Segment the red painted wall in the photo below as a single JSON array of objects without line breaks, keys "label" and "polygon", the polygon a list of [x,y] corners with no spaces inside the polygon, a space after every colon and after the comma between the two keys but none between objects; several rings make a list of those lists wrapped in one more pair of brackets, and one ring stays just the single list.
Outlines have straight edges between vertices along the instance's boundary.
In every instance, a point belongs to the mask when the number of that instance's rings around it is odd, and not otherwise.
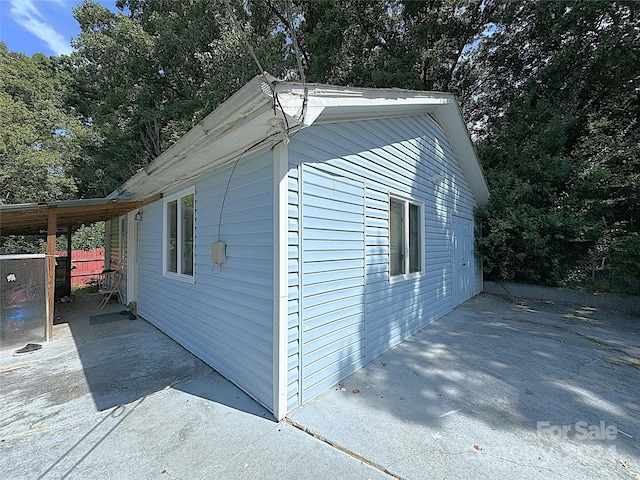
[{"label": "red painted wall", "polygon": [[[71,280],[71,285],[85,285],[97,280],[104,268],[104,249],[100,248],[89,251],[77,250],[72,251],[71,256],[72,263]],[[56,252],[56,256],[66,257],[66,252]]]}]

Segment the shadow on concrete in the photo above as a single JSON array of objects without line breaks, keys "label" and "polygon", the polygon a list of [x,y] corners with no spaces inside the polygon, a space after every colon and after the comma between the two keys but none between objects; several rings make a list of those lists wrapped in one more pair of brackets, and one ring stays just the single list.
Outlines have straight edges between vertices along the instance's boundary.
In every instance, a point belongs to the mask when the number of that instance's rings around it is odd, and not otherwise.
[{"label": "shadow on concrete", "polygon": [[[84,298],[79,296],[74,304],[57,306],[57,324],[66,323],[73,339],[81,365],[81,370],[68,372],[71,377],[84,376],[86,388],[91,395],[97,411],[102,411],[133,402],[166,388],[174,388],[253,415],[267,418],[271,415],[262,407],[233,384],[225,379],[209,366],[187,351],[155,327],[141,318],[130,320],[128,315],[122,314],[126,310],[121,305],[111,304],[102,311],[97,309],[97,301],[90,296]],[[56,381],[63,384],[73,380],[64,376]],[[80,385],[78,393],[82,393],[81,382],[76,382]],[[63,389],[60,394],[64,397],[67,392]]]},{"label": "shadow on concrete", "polygon": [[210,368],[210,372],[201,375],[196,378],[191,378],[175,385],[172,388],[206,400],[208,400],[220,405],[224,405],[235,410],[240,411],[275,422],[272,414],[241,390],[214,370]]},{"label": "shadow on concrete", "polygon": [[[61,478],[65,479],[74,473],[78,466],[94,452],[135,410],[145,399],[142,398],[127,410],[125,406],[120,406],[114,409],[109,415],[102,418],[96,422],[96,424],[83,435],[70,447],[65,451],[38,476],[38,480],[45,479],[51,472],[55,471],[58,467],[67,463],[68,459],[73,456],[76,451],[81,452],[72,464]],[[100,430],[106,425],[108,429],[105,433],[101,433],[96,441],[88,442],[95,432]],[[108,425],[109,420],[115,419],[112,425]],[[90,443],[90,447],[86,448],[86,443]]]},{"label": "shadow on concrete", "polygon": [[[379,357],[332,389],[291,414],[292,420],[384,466],[400,465],[408,458],[416,459],[437,451],[449,454],[453,451],[474,452],[473,445],[495,448],[521,459],[555,445],[569,457],[580,449],[585,457],[575,459],[577,463],[607,450],[623,459],[640,459],[640,401],[640,321],[636,318],[606,311],[537,303],[516,303],[481,294]],[[602,423],[615,429],[615,439],[602,439],[584,436],[602,434]],[[567,434],[554,436],[557,427],[571,426]],[[408,474],[413,471],[398,466],[397,473]],[[548,424],[547,436],[538,432]]]}]

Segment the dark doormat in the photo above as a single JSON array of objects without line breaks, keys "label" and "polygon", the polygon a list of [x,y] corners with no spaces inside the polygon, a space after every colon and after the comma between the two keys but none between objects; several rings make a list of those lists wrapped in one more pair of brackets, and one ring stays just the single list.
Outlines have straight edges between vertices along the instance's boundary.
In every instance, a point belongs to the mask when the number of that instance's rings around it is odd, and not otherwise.
[{"label": "dark doormat", "polygon": [[113,312],[101,314],[91,315],[89,319],[89,325],[96,325],[114,322],[123,320],[128,317],[121,316],[119,312]]},{"label": "dark doormat", "polygon": [[25,355],[39,350],[42,349],[42,345],[39,344],[29,343],[26,346],[15,351],[13,354],[15,356]]}]

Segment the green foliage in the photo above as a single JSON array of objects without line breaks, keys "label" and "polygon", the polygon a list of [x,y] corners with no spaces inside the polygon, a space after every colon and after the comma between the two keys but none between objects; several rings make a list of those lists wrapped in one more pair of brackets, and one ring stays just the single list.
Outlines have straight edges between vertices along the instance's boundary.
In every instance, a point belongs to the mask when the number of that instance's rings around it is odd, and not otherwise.
[{"label": "green foliage", "polygon": [[[0,255],[42,253],[46,253],[46,240],[40,236],[28,236],[17,235],[8,237],[0,237]],[[87,225],[83,225],[74,231],[72,238],[72,250],[82,250],[89,251],[98,248],[104,248],[104,222],[96,222],[98,223]],[[59,235],[56,239],[56,251],[67,251],[67,239],[66,235]]]},{"label": "green foliage", "polygon": [[21,203],[74,198],[77,191],[72,167],[80,160],[84,132],[80,124],[65,106],[63,97],[70,80],[63,68],[63,62],[59,59],[36,54],[32,57],[8,51],[6,45],[0,42],[0,203]]},{"label": "green foliage", "polygon": [[[452,91],[459,96],[490,186],[491,202],[477,212],[484,232],[477,245],[484,259],[485,278],[638,293],[640,232],[640,3],[632,1],[557,2],[489,0],[325,0],[230,0],[237,24],[232,22],[224,1],[117,0],[118,14],[90,0],[86,0],[74,11],[81,28],[72,56],[58,59],[35,55],[31,58],[0,50],[0,203],[106,195],[144,166],[259,72],[245,44],[250,43],[265,70],[288,81],[300,78],[291,39],[296,32],[307,81],[346,85]],[[74,244],[86,249],[102,241],[100,226],[77,232]],[[40,249],[41,243],[12,238],[14,248]]]},{"label": "green foliage", "polygon": [[17,236],[5,237],[0,237],[0,255],[23,254],[39,254],[46,253],[46,242],[43,237],[33,236],[29,236],[15,235]]},{"label": "green foliage", "polygon": [[74,231],[72,238],[72,250],[80,250],[89,251],[98,248],[104,248],[105,232],[105,222],[98,222],[90,225],[82,225],[81,227]]},{"label": "green foliage", "polygon": [[623,292],[636,293],[640,275],[635,247],[639,230],[640,206],[638,199],[640,167],[640,65],[638,4],[631,2],[580,2],[568,6],[560,3],[523,2],[511,4],[491,37],[479,48],[478,63],[483,65],[482,81],[487,87],[477,99],[475,108],[477,131],[481,137],[478,152],[486,172],[492,195],[489,205],[480,211],[484,237],[478,245],[484,258],[487,278],[553,285],[566,285]]},{"label": "green foliage", "polygon": [[[185,2],[119,0],[116,4],[122,13],[112,13],[102,5],[87,0],[74,10],[82,31],[73,43],[76,50],[71,56],[74,70],[74,93],[69,102],[86,124],[91,125],[97,134],[92,145],[86,147],[91,160],[83,169],[81,191],[96,196],[106,195],[157,156],[218,105],[258,73],[238,32],[231,28],[224,3],[212,0]],[[283,35],[271,31],[259,33],[249,24],[248,13],[239,2],[233,1],[239,24],[244,25],[248,41],[255,46],[264,68],[277,75],[284,75],[288,63],[285,58],[288,48]]]},{"label": "green foliage", "polygon": [[[83,225],[73,231],[72,240],[72,250],[80,250],[89,251],[98,248],[104,248],[105,230],[105,222],[96,222],[95,224]],[[59,235],[56,239],[56,251],[67,251],[68,243],[67,234]]]},{"label": "green foliage", "polygon": [[630,232],[616,238],[608,253],[611,265],[609,271],[609,290],[613,292],[640,295],[640,235],[636,232]]},{"label": "green foliage", "polygon": [[465,0],[408,1],[364,0],[299,2],[299,8],[303,18],[299,33],[308,49],[307,77],[312,81],[371,87],[396,87],[412,89],[454,91],[465,104],[477,87],[471,57],[474,48],[503,6],[501,2]]},{"label": "green foliage", "polygon": [[640,295],[640,237],[637,232],[625,232],[620,231],[604,234],[587,254],[572,270],[567,280],[566,284],[572,288]]},{"label": "green foliage", "polygon": [[72,291],[73,295],[85,295],[98,293],[99,286],[95,280],[93,280],[94,283],[86,285],[72,285]]}]

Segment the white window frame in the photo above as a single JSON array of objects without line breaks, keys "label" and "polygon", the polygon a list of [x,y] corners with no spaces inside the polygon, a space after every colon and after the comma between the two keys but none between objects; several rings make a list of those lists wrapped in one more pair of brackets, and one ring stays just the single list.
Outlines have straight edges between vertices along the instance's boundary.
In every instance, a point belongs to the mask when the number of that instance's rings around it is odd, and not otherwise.
[{"label": "white window frame", "polygon": [[[195,283],[195,270],[196,266],[195,253],[195,247],[193,253],[193,275],[180,273],[181,266],[182,250],[182,215],[181,213],[182,203],[180,199],[186,196],[193,195],[194,201],[193,224],[193,238],[194,248],[196,243],[195,232],[195,205],[196,201],[195,192],[195,186],[188,188],[163,198],[163,221],[162,236],[163,240],[162,244],[163,270],[163,276],[189,283]],[[176,267],[177,273],[168,270],[168,221],[167,216],[168,208],[168,204],[177,200],[177,230],[176,234],[177,246],[177,262]]]},{"label": "white window frame", "polygon": [[[425,274],[425,263],[426,243],[424,212],[424,202],[405,196],[394,193],[389,193],[388,200],[389,210],[389,231],[388,240],[389,248],[388,273],[389,283],[392,283],[417,279]],[[416,205],[419,209],[420,251],[420,271],[410,273],[398,274],[391,275],[391,200],[403,202],[404,206],[404,260],[405,266],[404,271],[409,272],[410,268],[409,242],[410,238],[409,205]]]}]

